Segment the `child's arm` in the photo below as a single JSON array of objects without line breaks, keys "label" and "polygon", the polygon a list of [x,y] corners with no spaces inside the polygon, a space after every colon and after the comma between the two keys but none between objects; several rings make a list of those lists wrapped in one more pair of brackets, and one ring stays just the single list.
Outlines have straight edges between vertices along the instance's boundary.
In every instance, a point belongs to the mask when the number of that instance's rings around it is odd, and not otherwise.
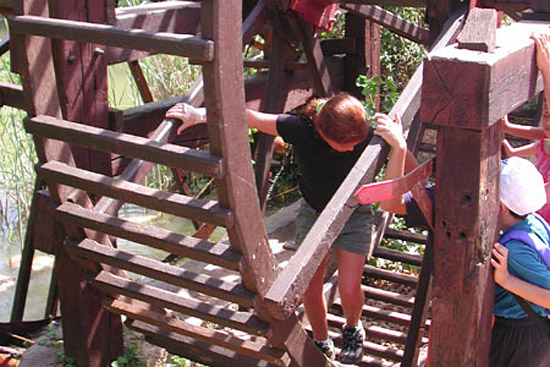
[{"label": "child's arm", "polygon": [[[166,118],[170,118],[182,120],[182,124],[178,129],[177,133],[179,134],[186,129],[196,124],[206,122],[206,110],[203,108],[196,108],[184,103],[178,103],[169,109],[166,114]],[[248,127],[255,128],[264,133],[275,136],[278,135],[276,127],[277,114],[272,114],[259,112],[248,109],[246,111],[246,119]]]},{"label": "child's arm", "polygon": [[[406,162],[408,162],[407,166],[415,166],[416,160],[408,152],[406,142],[403,136],[400,118],[396,115],[395,121],[385,114],[376,114],[374,117],[377,123],[375,134],[381,137],[390,145],[391,149],[388,162],[386,166],[384,180],[390,180],[404,176],[406,166]],[[388,211],[397,214],[406,214],[406,208],[402,196],[394,199],[384,201],[380,203],[380,209]]]},{"label": "child's arm", "polygon": [[507,269],[508,255],[508,249],[499,243],[495,243],[493,251],[493,258],[491,258],[491,263],[494,268],[494,276],[495,282],[505,289],[533,303],[546,308],[550,308],[550,290],[543,288],[522,280],[510,274]]},{"label": "child's arm", "polygon": [[514,136],[526,139],[538,140],[542,139],[546,137],[545,133],[542,127],[536,127],[518,124],[512,123],[509,121],[507,116],[504,116],[502,120],[502,126],[504,133]]},{"label": "child's arm", "polygon": [[505,139],[502,144],[503,144],[506,155],[507,158],[515,156],[520,157],[530,157],[535,155],[537,147],[537,142],[528,144],[518,147],[512,147],[510,143]]}]

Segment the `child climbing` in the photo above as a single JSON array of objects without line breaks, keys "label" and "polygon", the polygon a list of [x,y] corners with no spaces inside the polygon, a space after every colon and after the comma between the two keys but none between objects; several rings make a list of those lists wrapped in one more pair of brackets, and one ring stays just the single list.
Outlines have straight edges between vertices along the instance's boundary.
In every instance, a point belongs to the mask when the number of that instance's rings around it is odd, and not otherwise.
[{"label": "child climbing", "polygon": [[[352,96],[345,94],[339,94],[329,98],[311,98],[293,114],[268,114],[246,109],[247,125],[269,135],[280,136],[288,143],[293,145],[300,175],[299,184],[303,198],[296,222],[297,227],[296,244],[300,245],[322,211],[334,194],[367,145],[372,136],[361,102]],[[364,301],[361,283],[363,268],[366,257],[370,252],[373,212],[370,206],[365,205],[356,208],[333,245],[339,269],[338,289],[346,322],[343,328],[342,347],[339,359],[342,363],[354,363],[362,359],[365,334],[360,317]],[[315,273],[304,295],[304,303],[306,314],[311,325],[316,345],[329,359],[334,359],[335,354],[334,343],[328,336],[327,307],[323,294],[323,280],[328,254]],[[184,104],[177,104],[167,112],[166,117],[181,119],[183,124],[179,131],[187,128],[200,121],[204,121],[204,111]]]},{"label": "child climbing", "polygon": [[[536,43],[536,53],[537,65],[542,74],[545,87],[544,93],[544,105],[541,123],[541,127],[534,127],[510,123],[506,115],[502,121],[503,131],[510,135],[527,139],[537,140],[539,141],[515,148],[506,140],[503,141],[504,150],[507,157],[517,156],[522,157],[526,157],[535,156],[536,161],[535,165],[543,176],[545,183],[550,182],[550,87],[545,86],[550,86],[550,34],[540,34],[531,36]],[[538,212],[548,223],[550,220],[550,205],[546,203]],[[546,190],[550,190],[549,185]]]}]

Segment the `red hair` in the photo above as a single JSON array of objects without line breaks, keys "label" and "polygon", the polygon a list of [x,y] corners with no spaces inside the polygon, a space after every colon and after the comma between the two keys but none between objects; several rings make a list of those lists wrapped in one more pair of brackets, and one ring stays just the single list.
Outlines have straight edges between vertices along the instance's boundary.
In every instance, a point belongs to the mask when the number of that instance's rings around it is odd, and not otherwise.
[{"label": "red hair", "polygon": [[356,98],[348,94],[340,93],[330,98],[323,104],[324,99],[320,98],[311,98],[300,108],[299,113],[311,119],[316,127],[324,136],[337,143],[359,143],[366,139],[369,132],[369,127],[366,120],[364,110],[360,101]]}]

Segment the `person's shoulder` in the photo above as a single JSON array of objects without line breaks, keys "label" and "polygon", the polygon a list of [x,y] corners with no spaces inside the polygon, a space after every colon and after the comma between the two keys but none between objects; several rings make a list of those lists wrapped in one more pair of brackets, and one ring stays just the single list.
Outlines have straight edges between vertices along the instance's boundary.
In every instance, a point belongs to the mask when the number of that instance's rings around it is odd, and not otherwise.
[{"label": "person's shoulder", "polygon": [[290,143],[297,139],[308,136],[312,128],[312,122],[307,118],[303,116],[297,114],[291,113],[285,114],[280,114],[277,119],[277,130],[278,132],[284,140]]}]

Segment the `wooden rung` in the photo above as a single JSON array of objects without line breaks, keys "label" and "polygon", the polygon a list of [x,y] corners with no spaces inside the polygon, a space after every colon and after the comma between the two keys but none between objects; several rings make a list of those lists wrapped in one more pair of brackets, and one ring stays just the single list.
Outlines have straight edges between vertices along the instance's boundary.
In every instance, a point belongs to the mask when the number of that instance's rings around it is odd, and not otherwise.
[{"label": "wooden rung", "polygon": [[248,340],[237,337],[229,332],[193,325],[185,321],[174,316],[163,314],[122,301],[116,300],[104,301],[104,306],[110,311],[128,316],[129,318],[142,321],[162,329],[199,340],[208,343],[232,350],[238,353],[260,359],[263,359],[271,363],[285,367],[282,362],[285,352],[271,348],[265,338],[259,338],[255,337],[254,340]]},{"label": "wooden rung", "polygon": [[238,271],[242,255],[232,250],[228,243],[215,243],[184,235],[153,226],[135,223],[127,220],[93,211],[67,201],[55,209],[56,219],[62,222],[70,223],[82,228],[86,228],[113,236],[159,249],[183,258],[185,257],[212,264],[228,269]]},{"label": "wooden rung", "polygon": [[413,265],[420,266],[422,265],[422,257],[418,255],[404,253],[379,246],[373,251],[373,256],[393,261],[401,262]]},{"label": "wooden rung", "polygon": [[[377,320],[381,320],[396,324],[408,326],[411,319],[410,315],[399,312],[389,311],[384,309],[364,304],[362,311],[363,316]],[[341,301],[338,298],[332,306],[331,310],[339,315],[343,314],[342,313]]]},{"label": "wooden rung", "polygon": [[87,239],[80,242],[68,239],[65,243],[69,252],[79,257],[100,263],[110,265],[125,270],[139,274],[177,286],[205,294],[240,305],[244,307],[252,307],[255,296],[255,294],[245,289],[240,283],[228,282],[202,274],[186,270],[158,261],[126,252],[107,246],[99,244],[93,240]]},{"label": "wooden rung", "polygon": [[99,128],[42,115],[25,120],[25,127],[27,132],[44,137],[59,140],[86,147],[152,162],[174,168],[188,170],[220,179],[225,175],[223,159],[212,155],[208,152],[202,150],[192,149],[172,144],[162,143],[146,138]]},{"label": "wooden rung", "polygon": [[101,271],[94,277],[90,279],[90,282],[101,291],[114,298],[120,295],[146,302],[156,306],[163,307],[224,326],[246,332],[255,335],[266,336],[270,325],[262,321],[252,313],[233,311],[227,308],[215,306],[207,303],[184,297],[179,295],[150,285],[142,284],[116,276],[106,271]]},{"label": "wooden rung", "polygon": [[11,34],[28,35],[34,35],[94,44],[167,54],[192,58],[194,62],[211,62],[214,57],[214,42],[191,35],[181,34],[148,32],[138,29],[125,29],[103,24],[76,21],[27,15],[23,16],[9,16],[9,27]]},{"label": "wooden rung", "polygon": [[418,147],[419,151],[424,152],[431,153],[435,153],[436,151],[436,146],[433,144],[421,142]]},{"label": "wooden rung", "polygon": [[160,346],[166,349],[171,353],[176,354],[212,367],[225,367],[229,366],[248,367],[275,367],[275,365],[263,360],[241,355],[231,350],[185,336],[169,332],[158,327],[139,321],[132,321],[128,326],[133,330],[145,335],[147,341]]},{"label": "wooden rung", "polygon": [[391,229],[392,228],[387,228],[384,233],[385,237],[393,239],[398,239],[410,242],[425,244],[427,243],[427,236],[423,234],[419,233],[410,232],[410,231]]},{"label": "wooden rung", "polygon": [[[366,336],[366,340],[376,339],[377,340],[383,340],[395,342],[404,345],[406,342],[407,337],[406,333],[376,326],[365,326]],[[346,322],[344,317],[337,316],[329,313],[327,316],[329,327],[333,328],[337,330],[341,330]]]},{"label": "wooden rung", "polygon": [[229,227],[233,226],[233,215],[230,211],[222,207],[216,201],[196,199],[188,196],[158,190],[134,183],[84,170],[55,161],[51,161],[37,167],[37,175],[46,181],[53,182],[73,187],[105,196],[111,197],[119,200],[162,212],[189,218],[219,226]]},{"label": "wooden rung", "polygon": [[[244,59],[243,66],[247,68],[262,69],[269,69],[269,60]],[[288,60],[284,62],[284,70],[290,70],[295,71],[305,69],[307,66],[307,62],[299,61],[294,61]]]},{"label": "wooden rung", "polygon": [[408,307],[412,307],[414,304],[414,296],[407,296],[394,292],[388,291],[378,288],[363,285],[362,288],[366,299],[370,299],[379,300],[388,303]]},{"label": "wooden rung", "polygon": [[418,281],[417,277],[409,275],[398,273],[391,271],[377,268],[372,266],[366,265],[363,271],[364,276],[371,277],[375,279],[381,279],[390,281],[396,283],[407,285],[415,288]]}]

